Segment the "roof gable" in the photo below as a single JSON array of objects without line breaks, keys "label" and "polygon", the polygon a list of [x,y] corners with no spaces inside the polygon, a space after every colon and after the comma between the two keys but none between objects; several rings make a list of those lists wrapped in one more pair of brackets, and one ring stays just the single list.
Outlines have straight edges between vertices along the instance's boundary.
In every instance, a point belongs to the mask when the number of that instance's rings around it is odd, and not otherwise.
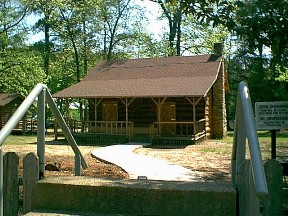
[{"label": "roof gable", "polygon": [[82,81],[55,94],[54,97],[77,97],[82,98],[105,97],[152,97],[175,96],[204,96],[208,91],[216,79],[223,58],[212,55],[202,55],[200,56],[155,58],[139,59],[122,60],[101,62],[95,65],[84,78]]}]

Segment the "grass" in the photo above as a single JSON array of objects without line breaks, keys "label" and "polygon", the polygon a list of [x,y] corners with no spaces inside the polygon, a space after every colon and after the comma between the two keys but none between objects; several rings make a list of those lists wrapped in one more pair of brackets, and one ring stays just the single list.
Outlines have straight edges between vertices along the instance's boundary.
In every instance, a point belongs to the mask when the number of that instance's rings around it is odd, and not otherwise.
[{"label": "grass", "polygon": [[219,153],[220,153],[219,150],[219,148],[213,147],[203,147],[203,148],[199,150],[204,153],[210,152]]},{"label": "grass", "polygon": [[[288,133],[287,129],[282,131],[277,131],[276,140],[276,151],[277,159],[286,160],[288,160]],[[266,160],[271,158],[271,132],[269,131],[259,131],[257,132],[262,155],[262,159]],[[218,142],[225,143],[233,143],[233,132],[229,131],[227,137],[221,140],[217,140]],[[246,152],[249,154],[248,144],[246,144],[247,148]],[[214,152],[216,151],[212,149],[213,153]],[[249,141],[245,142],[248,143],[248,142]]]},{"label": "grass", "polygon": [[[220,147],[203,146],[200,151],[205,153],[207,152],[216,153],[222,155],[231,155],[233,139],[233,132],[229,131],[227,137],[221,140],[217,140],[217,142],[221,143],[225,143],[229,144],[222,147],[218,146]],[[287,130],[283,131],[278,131],[276,136],[277,148],[276,155],[277,153],[277,158],[284,160],[288,160],[288,131]],[[265,160],[271,158],[271,133],[268,131],[259,131],[258,136],[263,159]],[[5,141],[3,145],[12,145],[35,144],[37,141],[37,135],[33,134],[31,135],[24,135],[26,136],[18,135],[9,135]],[[46,141],[48,138],[49,140],[54,139],[54,135],[49,133],[46,137]],[[246,143],[248,156],[249,152],[248,145]]]},{"label": "grass", "polygon": [[[27,134],[23,135],[15,134],[10,134],[4,142],[4,146],[7,145],[19,145],[36,144],[37,142],[37,134]],[[48,132],[45,137],[46,142],[47,141],[54,140],[55,138],[53,132]]]},{"label": "grass", "polygon": [[4,146],[7,145],[21,145],[26,144],[24,145],[31,144],[35,144],[37,141],[37,135],[9,135],[5,141],[4,142]]}]

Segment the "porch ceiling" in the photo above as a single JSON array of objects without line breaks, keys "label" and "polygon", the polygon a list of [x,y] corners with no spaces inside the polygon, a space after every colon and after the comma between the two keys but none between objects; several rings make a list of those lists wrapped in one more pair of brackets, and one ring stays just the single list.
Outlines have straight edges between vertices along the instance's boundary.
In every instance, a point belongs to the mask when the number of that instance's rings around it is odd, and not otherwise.
[{"label": "porch ceiling", "polygon": [[67,98],[93,98],[118,97],[122,98],[127,97],[171,97],[188,96],[198,97],[205,96],[216,79],[220,68],[221,59],[212,55],[202,55],[204,56],[177,57],[146,59],[124,60],[109,62],[103,62],[96,64],[84,79],[80,82],[53,95],[54,97]]}]

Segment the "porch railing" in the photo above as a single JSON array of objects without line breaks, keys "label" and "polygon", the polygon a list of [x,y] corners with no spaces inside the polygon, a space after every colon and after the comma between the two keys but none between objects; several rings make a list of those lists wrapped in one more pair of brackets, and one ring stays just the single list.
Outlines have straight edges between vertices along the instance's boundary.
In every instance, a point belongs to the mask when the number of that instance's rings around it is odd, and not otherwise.
[{"label": "porch railing", "polygon": [[202,119],[195,122],[179,122],[175,121],[169,122],[154,122],[150,127],[151,135],[153,139],[157,136],[174,137],[172,136],[183,137],[190,137],[194,139],[195,140],[199,139],[205,136],[206,131],[205,130],[205,119]]},{"label": "porch railing", "polygon": [[113,134],[121,135],[126,134],[130,134],[133,127],[133,122],[119,121],[89,121],[89,131],[98,133]]},{"label": "porch railing", "polygon": [[[137,128],[134,128],[134,123],[130,121],[129,122],[123,121],[88,121],[68,120],[68,125],[71,131],[77,133],[83,132],[86,133],[102,134],[119,135],[126,135],[130,140],[135,134],[133,133],[140,134],[146,134],[150,136],[150,140],[158,136],[173,137],[191,137],[191,139],[197,140],[205,136],[206,133],[205,128],[205,119],[201,119],[195,122],[175,122],[177,121],[169,122],[155,122],[145,129],[145,127],[139,127],[142,129],[136,131]],[[83,129],[81,132],[81,128]]]},{"label": "porch railing", "polygon": [[[239,215],[255,216],[260,214],[260,200],[263,201],[268,196],[268,192],[266,180],[258,138],[255,123],[251,101],[247,84],[245,82],[241,82],[238,88],[238,92],[234,133],[232,157],[231,161],[232,181],[238,193],[239,201]],[[246,159],[246,139],[247,137],[250,153],[250,161]],[[246,174],[244,166],[251,161],[252,166]]]},{"label": "porch railing", "polygon": [[72,120],[68,120],[69,124],[68,125],[72,132],[81,132],[81,128],[83,127],[84,131],[82,132],[94,133],[98,133],[113,134],[118,135],[125,134],[130,131],[133,125],[133,122],[119,121],[84,121]]},{"label": "porch railing", "polygon": [[75,154],[75,173],[80,173],[80,165],[81,163],[83,168],[87,168],[87,164],[76,143],[66,124],[55,103],[48,89],[45,85],[41,84],[37,84],[31,92],[11,117],[5,125],[0,132],[0,216],[3,216],[3,159],[3,155],[2,146],[5,140],[28,110],[30,106],[34,103],[35,99],[38,98],[37,112],[38,112],[37,138],[37,154],[39,158],[39,178],[43,177],[45,169],[45,101],[48,105],[60,126],[65,136],[72,148]]}]

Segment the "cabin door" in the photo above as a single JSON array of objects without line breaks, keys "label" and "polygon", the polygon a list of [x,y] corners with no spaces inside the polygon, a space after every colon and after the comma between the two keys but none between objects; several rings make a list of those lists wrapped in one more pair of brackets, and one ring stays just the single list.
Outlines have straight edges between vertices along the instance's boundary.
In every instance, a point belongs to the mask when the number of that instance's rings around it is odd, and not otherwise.
[{"label": "cabin door", "polygon": [[103,104],[103,121],[117,121],[118,119],[118,106],[116,102],[106,102],[104,103]]},{"label": "cabin door", "polygon": [[165,136],[165,135],[172,136],[170,135],[175,135],[176,131],[176,124],[173,122],[176,122],[176,106],[174,102],[166,102],[162,104],[161,109],[161,122],[163,122],[161,125],[161,134]]}]

